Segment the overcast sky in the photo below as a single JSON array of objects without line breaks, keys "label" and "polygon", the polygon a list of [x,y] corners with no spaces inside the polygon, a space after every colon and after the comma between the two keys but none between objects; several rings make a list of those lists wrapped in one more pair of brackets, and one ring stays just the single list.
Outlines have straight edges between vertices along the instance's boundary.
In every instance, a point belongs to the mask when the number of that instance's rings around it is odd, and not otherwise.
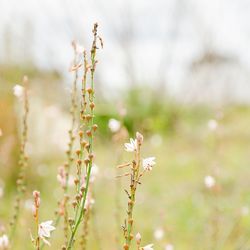
[{"label": "overcast sky", "polygon": [[90,42],[90,34],[93,21],[98,21],[100,25],[100,30],[105,42],[105,48],[100,54],[100,72],[104,82],[109,85],[121,86],[128,81],[127,72],[133,71],[138,82],[145,82],[149,83],[159,78],[167,78],[170,85],[174,88],[178,88],[185,78],[190,65],[197,58],[207,49],[211,49],[219,53],[236,58],[248,71],[250,67],[250,55],[249,51],[250,37],[250,0],[157,0],[153,1],[145,0],[102,0],[21,0],[0,0],[0,33],[1,37],[0,46],[0,62],[9,60],[21,63],[25,59],[31,59],[41,69],[57,69],[66,76],[72,56],[70,43],[74,38],[87,47]]}]

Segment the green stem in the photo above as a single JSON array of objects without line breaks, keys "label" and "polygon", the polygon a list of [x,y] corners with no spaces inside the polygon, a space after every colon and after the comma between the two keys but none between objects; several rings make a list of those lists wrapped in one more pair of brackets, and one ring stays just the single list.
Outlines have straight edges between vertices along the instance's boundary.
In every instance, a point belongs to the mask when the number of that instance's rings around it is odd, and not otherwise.
[{"label": "green stem", "polygon": [[[89,162],[87,165],[86,181],[86,185],[84,190],[83,192],[83,196],[81,200],[80,209],[80,213],[78,219],[77,219],[73,228],[67,248],[67,250],[68,250],[72,249],[74,242],[74,238],[76,234],[78,228],[81,222],[81,221],[85,214],[85,205],[89,187],[90,176],[93,163],[93,158],[91,157]],[[89,103],[92,103],[94,100],[94,75],[96,63],[95,59],[97,46],[96,48],[97,33],[97,29],[98,25],[94,23],[94,27],[93,31],[94,37],[92,45],[91,54],[91,91],[89,94]],[[89,107],[91,108],[91,119],[89,129],[90,127],[91,134],[89,137],[89,148],[88,153],[93,156],[93,130],[92,130],[94,123],[94,108]]]},{"label": "green stem", "polygon": [[80,207],[80,214],[77,220],[71,235],[67,249],[72,249],[72,248],[74,241],[74,237],[76,233],[80,223],[82,219],[85,214],[85,204],[87,196],[89,185],[90,176],[92,165],[92,161],[90,161],[87,173],[86,184],[86,185],[83,198],[82,199]]},{"label": "green stem", "polygon": [[126,240],[127,250],[129,250],[131,245],[131,241],[132,239],[131,235],[133,227],[133,212],[135,201],[136,196],[136,192],[137,184],[139,176],[140,160],[140,146],[141,145],[137,144],[137,149],[135,157],[136,161],[135,166],[133,166],[133,171],[131,183],[130,188],[130,200],[128,204],[128,218],[127,225]]}]

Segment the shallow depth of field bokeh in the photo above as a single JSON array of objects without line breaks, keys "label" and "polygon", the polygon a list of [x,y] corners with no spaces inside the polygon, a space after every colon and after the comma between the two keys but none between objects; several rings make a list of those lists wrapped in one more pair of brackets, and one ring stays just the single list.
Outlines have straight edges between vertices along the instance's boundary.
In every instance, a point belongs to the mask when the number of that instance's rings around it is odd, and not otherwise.
[{"label": "shallow depth of field bokeh", "polygon": [[[250,58],[246,51],[250,39],[247,13],[250,9],[248,1],[240,0],[237,4],[232,1],[192,1],[188,4],[183,1],[157,1],[154,5],[141,1],[115,4],[112,0],[106,1],[113,5],[110,9],[99,1],[81,3],[77,1],[59,3],[46,1],[41,5],[41,13],[49,12],[47,16],[35,16],[40,11],[39,6],[27,0],[22,8],[0,0],[0,15],[6,13],[2,16],[0,50],[0,237],[7,227],[12,214],[15,195],[23,109],[21,101],[13,95],[13,86],[21,83],[23,75],[29,76],[30,113],[28,120],[29,131],[27,148],[29,159],[27,186],[18,224],[13,250],[33,249],[29,232],[35,228],[31,208],[33,200],[32,190],[41,191],[41,220],[55,219],[54,212],[63,194],[57,180],[58,167],[65,162],[70,122],[70,96],[73,77],[69,69],[73,56],[70,44],[74,38],[89,49],[92,21],[98,20],[104,43],[104,49],[97,52],[98,63],[96,73],[96,122],[99,127],[94,143],[95,162],[99,169],[93,188],[95,202],[90,220],[88,249],[122,249],[123,242],[122,229],[116,222],[122,223],[126,217],[127,197],[124,191],[128,184],[126,176],[117,181],[117,165],[131,159],[131,155],[124,151],[124,144],[139,131],[144,135],[143,154],[156,157],[156,165],[146,175],[138,189],[135,211],[134,233],[141,232],[143,245],[154,243],[154,249],[177,250],[231,250],[235,249],[246,250],[250,248],[250,84]],[[108,126],[110,119],[120,120],[121,111],[125,114],[123,122],[128,132],[127,138],[118,143],[113,140],[113,135]],[[62,226],[61,222],[50,240],[53,249],[60,249],[62,242]],[[11,15],[19,23],[13,26]],[[220,12],[224,18],[220,24]],[[149,11],[153,12],[156,18],[152,17]],[[84,9],[82,14],[78,7]]]}]

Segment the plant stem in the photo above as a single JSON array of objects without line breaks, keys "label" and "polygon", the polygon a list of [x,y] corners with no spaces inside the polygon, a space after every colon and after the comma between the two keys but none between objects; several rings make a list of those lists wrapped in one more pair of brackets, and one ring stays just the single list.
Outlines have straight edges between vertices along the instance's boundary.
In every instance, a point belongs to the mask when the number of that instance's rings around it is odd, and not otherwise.
[{"label": "plant stem", "polygon": [[22,132],[22,136],[20,149],[19,162],[19,173],[17,181],[17,188],[16,203],[12,221],[11,220],[10,226],[11,224],[10,235],[10,239],[11,241],[14,237],[20,211],[20,206],[22,195],[24,194],[26,187],[26,183],[25,185],[26,179],[26,170],[28,163],[28,158],[26,154],[26,149],[28,133],[28,124],[27,120],[28,120],[29,107],[28,92],[27,88],[28,82],[28,78],[24,75],[23,82],[24,87],[23,85],[24,90],[23,97],[23,105],[24,113],[22,119],[22,125],[23,127]]},{"label": "plant stem", "polygon": [[[86,211],[85,206],[86,201],[89,187],[89,183],[90,179],[91,171],[93,164],[93,158],[89,156],[89,162],[90,163],[86,164],[87,169],[86,178],[86,183],[85,188],[83,192],[83,196],[81,200],[80,206],[80,213],[77,219],[73,228],[67,248],[68,250],[72,249],[74,242],[74,238],[77,232],[77,230]],[[97,26],[98,28],[97,22],[95,25],[94,23],[93,33],[94,37],[92,45],[91,54],[91,88],[89,92],[89,102],[90,106],[93,103],[94,99],[94,77],[96,62],[95,58],[96,54],[96,49],[97,49],[96,45],[97,35]],[[89,147],[88,151],[89,155],[93,156],[93,133],[92,129],[94,124],[94,107],[90,108],[90,112],[91,118],[89,127],[90,131],[92,131],[89,136]]]},{"label": "plant stem", "polygon": [[125,250],[129,250],[131,245],[131,242],[133,238],[132,234],[133,226],[133,211],[135,202],[136,194],[136,190],[139,176],[140,160],[140,146],[137,141],[137,150],[135,154],[135,162],[133,165],[131,180],[130,189],[130,199],[128,203],[128,210],[127,215],[128,213],[127,222],[126,242],[126,244],[124,247]]}]

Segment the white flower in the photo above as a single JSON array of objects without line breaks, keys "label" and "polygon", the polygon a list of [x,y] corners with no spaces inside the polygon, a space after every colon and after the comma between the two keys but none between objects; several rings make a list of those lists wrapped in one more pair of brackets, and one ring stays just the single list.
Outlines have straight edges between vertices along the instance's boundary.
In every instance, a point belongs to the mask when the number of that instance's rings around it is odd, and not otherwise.
[{"label": "white flower", "polygon": [[13,88],[13,93],[15,96],[19,98],[23,96],[24,90],[24,88],[20,85],[16,84]]},{"label": "white flower", "polygon": [[7,235],[5,234],[1,236],[0,239],[0,249],[7,249],[9,245],[9,240]]},{"label": "white flower", "polygon": [[46,221],[39,224],[38,233],[39,237],[47,244],[50,245],[50,244],[45,238],[45,237],[48,238],[50,237],[50,232],[56,229],[55,228],[55,227],[51,225],[54,222],[51,220],[47,221]]},{"label": "white flower", "polygon": [[135,139],[130,138],[130,143],[126,143],[124,144],[125,148],[126,151],[129,152],[133,152],[137,150],[137,140]]},{"label": "white flower", "polygon": [[142,250],[155,250],[153,248],[153,244],[149,244],[143,247],[142,246]]},{"label": "white flower", "polygon": [[174,250],[174,246],[172,244],[168,244],[165,246],[165,250]]},{"label": "white flower", "polygon": [[218,124],[216,120],[212,119],[208,121],[208,128],[212,131],[216,130],[216,129],[218,126]]},{"label": "white flower", "polygon": [[215,185],[215,181],[214,177],[210,176],[206,176],[204,179],[204,183],[207,188],[211,188]]},{"label": "white flower", "polygon": [[156,240],[161,240],[163,238],[164,234],[164,233],[163,229],[159,228],[154,231],[154,236]]},{"label": "white flower", "polygon": [[143,166],[144,170],[149,171],[151,171],[153,166],[156,164],[155,161],[155,157],[150,157],[143,159]]},{"label": "white flower", "polygon": [[121,126],[121,123],[117,120],[112,118],[112,119],[109,120],[108,126],[111,131],[111,132],[115,133],[118,132]]}]

